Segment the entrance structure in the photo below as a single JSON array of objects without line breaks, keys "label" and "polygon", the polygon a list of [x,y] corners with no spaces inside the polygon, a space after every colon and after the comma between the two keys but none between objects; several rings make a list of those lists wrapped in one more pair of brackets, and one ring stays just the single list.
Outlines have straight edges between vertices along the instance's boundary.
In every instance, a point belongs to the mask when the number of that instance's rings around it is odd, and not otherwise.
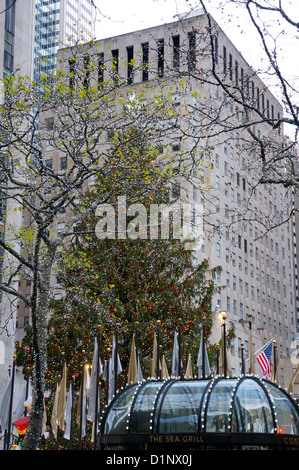
[{"label": "entrance structure", "polygon": [[100,443],[102,448],[110,449],[163,450],[181,446],[188,450],[223,449],[294,449],[299,450],[299,411],[297,405],[285,391],[275,384],[255,376],[241,376],[234,378],[217,377],[210,379],[173,379],[162,381],[152,379],[129,386],[120,392],[112,401],[106,410],[101,423]]}]

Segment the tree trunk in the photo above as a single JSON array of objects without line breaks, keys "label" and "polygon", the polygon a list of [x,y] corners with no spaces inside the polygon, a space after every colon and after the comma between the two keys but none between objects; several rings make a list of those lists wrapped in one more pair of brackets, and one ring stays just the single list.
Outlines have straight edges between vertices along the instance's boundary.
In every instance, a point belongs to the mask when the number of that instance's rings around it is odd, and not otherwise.
[{"label": "tree trunk", "polygon": [[47,316],[49,303],[50,285],[50,277],[53,261],[54,249],[48,246],[44,256],[42,255],[41,240],[37,241],[35,246],[36,266],[38,267],[35,274],[39,273],[40,279],[35,275],[32,299],[32,328],[34,356],[34,364],[32,388],[33,392],[31,413],[27,429],[22,446],[23,450],[37,450],[43,429],[43,422],[46,418],[45,414],[44,403],[45,374],[47,345]]}]

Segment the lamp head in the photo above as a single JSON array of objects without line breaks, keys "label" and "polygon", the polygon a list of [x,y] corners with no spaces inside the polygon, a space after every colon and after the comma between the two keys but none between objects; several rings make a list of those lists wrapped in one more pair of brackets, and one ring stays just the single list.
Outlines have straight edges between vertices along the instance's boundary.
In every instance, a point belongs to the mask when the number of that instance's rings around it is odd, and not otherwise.
[{"label": "lamp head", "polygon": [[219,313],[221,319],[224,321],[226,320],[227,316],[227,312],[225,311],[220,311],[220,315]]}]

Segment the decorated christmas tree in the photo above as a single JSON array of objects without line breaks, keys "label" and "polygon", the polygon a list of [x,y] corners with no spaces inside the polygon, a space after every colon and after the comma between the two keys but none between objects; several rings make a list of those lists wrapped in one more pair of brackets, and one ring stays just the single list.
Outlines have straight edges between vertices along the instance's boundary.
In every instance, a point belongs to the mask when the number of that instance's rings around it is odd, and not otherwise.
[{"label": "decorated christmas tree", "polygon": [[[125,198],[126,206],[138,211],[142,205],[148,215],[152,204],[170,204],[168,183],[174,175],[170,168],[166,169],[158,163],[158,151],[149,145],[148,138],[140,130],[130,128],[115,138],[105,171],[99,171],[94,185],[78,202],[78,222],[75,235],[61,257],[59,280],[65,292],[64,298],[52,302],[48,358],[49,379],[55,384],[59,364],[63,353],[68,366],[69,373],[73,376],[79,376],[83,360],[91,359],[95,332],[100,332],[101,360],[108,359],[111,352],[113,336],[118,337],[118,346],[122,364],[124,381],[127,371],[132,337],[134,333],[144,377],[150,374],[154,335],[159,325],[159,345],[165,357],[167,365],[171,367],[174,332],[180,330],[182,358],[185,367],[188,354],[196,361],[201,325],[205,324],[206,337],[210,334],[212,323],[211,301],[215,288],[214,282],[215,272],[221,268],[210,269],[207,259],[194,267],[193,252],[187,249],[184,240],[175,239],[171,227],[168,239],[161,237],[161,220],[157,226],[158,237],[150,238],[148,220],[145,234],[136,213],[131,216],[127,210],[126,233],[117,234],[116,229],[120,223],[119,201]],[[98,217],[96,208],[104,203],[113,209],[113,233],[108,230],[109,220]],[[106,235],[100,237],[96,227],[99,222],[106,220]]]}]

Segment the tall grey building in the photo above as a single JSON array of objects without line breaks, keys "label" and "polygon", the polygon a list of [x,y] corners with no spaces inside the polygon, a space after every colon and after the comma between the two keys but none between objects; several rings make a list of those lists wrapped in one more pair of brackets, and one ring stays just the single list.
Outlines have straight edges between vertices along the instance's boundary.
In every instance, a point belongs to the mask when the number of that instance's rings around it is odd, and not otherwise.
[{"label": "tall grey building", "polygon": [[[38,83],[42,74],[48,74],[53,75],[56,65],[56,58],[58,49],[77,42],[88,42],[93,36],[92,7],[90,0],[0,0],[0,84],[3,77],[18,74],[29,77]],[[0,293],[1,297],[0,310],[0,402],[1,402],[7,381],[9,367],[12,363],[15,350],[15,342],[18,338],[18,332],[23,331],[24,324],[29,320],[28,310],[15,299],[4,293]],[[22,213],[12,206],[6,213],[7,217],[4,224],[4,209],[1,205],[0,218],[0,236],[4,239],[7,235],[7,227],[11,225],[17,229],[23,222]],[[15,398],[17,402],[19,388],[22,384],[22,372],[17,370]],[[5,276],[5,266],[11,260],[4,258],[1,268],[1,283]]]},{"label": "tall grey building", "polygon": [[[16,73],[28,76],[32,78],[33,50],[34,6],[32,0],[13,1],[15,0],[0,0],[0,84],[5,77]],[[9,370],[13,360],[13,354],[15,350],[15,338],[18,306],[16,300],[5,293],[0,293],[0,399],[2,399],[6,384]],[[21,226],[22,218],[20,211],[14,210],[13,206],[5,213],[5,201],[1,200],[0,225],[0,237],[3,238],[7,237],[7,228],[13,223],[17,229]],[[5,267],[10,263],[9,256],[3,256],[3,252],[1,252],[1,264],[0,268],[1,282],[5,275]],[[17,383],[22,381],[22,375],[21,371],[16,371],[17,377]],[[1,190],[5,182],[4,178],[1,178],[0,186]],[[19,388],[16,384],[16,396],[19,392]],[[5,99],[2,94],[1,99]]]},{"label": "tall grey building", "polygon": [[[140,90],[144,84],[147,94],[163,89],[176,103],[176,114],[173,125],[173,138],[166,143],[161,133],[160,149],[166,151],[175,165],[179,165],[182,154],[189,154],[198,167],[193,176],[180,183],[174,182],[172,190],[175,196],[201,206],[204,217],[204,243],[194,254],[195,263],[200,263],[204,258],[208,258],[212,267],[220,265],[223,269],[216,282],[224,288],[213,299],[213,324],[212,343],[219,342],[221,326],[219,314],[222,309],[227,312],[227,321],[235,324],[235,334],[230,355],[232,372],[239,375],[243,350],[248,361],[249,342],[249,313],[252,317],[253,348],[256,354],[274,339],[277,343],[279,384],[288,386],[293,368],[291,361],[297,327],[296,299],[294,285],[294,254],[292,222],[287,215],[293,204],[292,192],[278,185],[258,184],[260,165],[255,140],[267,139],[277,146],[284,140],[283,130],[279,125],[274,128],[269,123],[278,121],[283,112],[282,106],[217,24],[213,21],[213,37],[209,36],[210,27],[206,14],[198,12],[173,22],[97,41],[88,51],[91,57],[101,57],[101,72],[94,79],[104,81],[115,74],[128,84],[128,95],[134,86]],[[219,86],[212,69],[231,93],[242,93],[264,119],[255,119],[253,113],[248,113]],[[60,53],[67,69],[73,53],[71,49]],[[263,374],[256,361],[256,374]],[[88,50],[85,45],[81,61]],[[250,127],[251,134],[246,131]]]}]

